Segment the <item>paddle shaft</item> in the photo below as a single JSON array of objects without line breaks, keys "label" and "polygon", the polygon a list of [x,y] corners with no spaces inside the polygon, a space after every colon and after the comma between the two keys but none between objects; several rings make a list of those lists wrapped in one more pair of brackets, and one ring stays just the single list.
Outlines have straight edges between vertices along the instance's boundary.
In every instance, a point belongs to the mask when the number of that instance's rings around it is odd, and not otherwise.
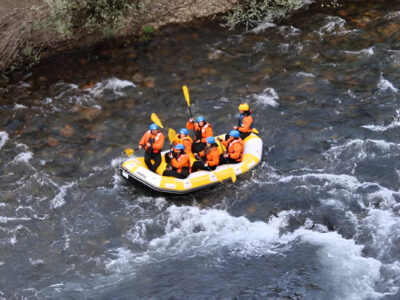
[{"label": "paddle shaft", "polygon": [[188,108],[190,116],[190,117],[193,121],[192,120],[193,130],[194,128],[194,123],[193,116],[191,111],[191,107],[189,91],[187,87],[187,86],[184,85],[182,88],[183,90],[184,97],[187,103]]},{"label": "paddle shaft", "polygon": [[[229,143],[227,146],[225,152],[223,149],[221,141],[219,141],[219,145],[221,149],[222,153],[222,155],[227,154],[228,152]],[[225,163],[228,163],[227,159],[224,157],[223,157],[225,161]]]},{"label": "paddle shaft", "polygon": [[189,113],[191,118],[193,119],[193,115],[192,114],[190,104],[188,107]]}]

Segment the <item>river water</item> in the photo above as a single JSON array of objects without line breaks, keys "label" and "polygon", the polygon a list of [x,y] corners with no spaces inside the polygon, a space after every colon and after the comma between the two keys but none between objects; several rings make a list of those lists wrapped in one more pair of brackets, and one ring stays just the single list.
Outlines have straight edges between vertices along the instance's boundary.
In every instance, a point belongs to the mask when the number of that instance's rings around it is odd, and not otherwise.
[{"label": "river water", "polygon": [[[315,7],[280,24],[267,23],[252,31],[228,31],[214,23],[167,27],[147,42],[137,46],[94,52],[89,56],[78,54],[60,58],[42,66],[18,83],[1,90],[0,117],[0,299],[340,299],[399,299],[400,269],[400,3],[392,1],[354,1],[333,9]],[[155,112],[166,126],[178,129],[187,121],[188,113],[181,87],[188,84],[194,115],[206,115],[217,133],[227,132],[237,121],[237,105],[244,100],[250,103],[264,146],[263,161],[251,173],[212,189],[177,197],[158,194],[120,178],[115,168],[124,160],[123,149],[133,148],[150,123],[150,113]]]}]

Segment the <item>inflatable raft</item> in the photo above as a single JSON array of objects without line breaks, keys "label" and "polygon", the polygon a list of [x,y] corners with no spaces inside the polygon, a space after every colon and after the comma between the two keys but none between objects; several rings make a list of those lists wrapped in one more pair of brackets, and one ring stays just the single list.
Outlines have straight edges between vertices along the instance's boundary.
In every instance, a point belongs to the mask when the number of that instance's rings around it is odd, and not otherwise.
[{"label": "inflatable raft", "polygon": [[[166,193],[175,194],[184,194],[215,185],[247,172],[259,164],[261,160],[263,144],[261,138],[252,133],[244,141],[244,153],[242,162],[235,164],[226,164],[218,166],[214,171],[199,171],[191,173],[187,178],[181,179],[161,175],[166,168],[165,155],[169,150],[162,152],[162,161],[156,172],[150,172],[144,162],[144,157],[132,157],[123,162],[119,169],[122,176],[127,179],[139,182],[149,187],[154,190]],[[218,142],[221,154],[225,148]],[[220,135],[221,138],[226,135]]]}]

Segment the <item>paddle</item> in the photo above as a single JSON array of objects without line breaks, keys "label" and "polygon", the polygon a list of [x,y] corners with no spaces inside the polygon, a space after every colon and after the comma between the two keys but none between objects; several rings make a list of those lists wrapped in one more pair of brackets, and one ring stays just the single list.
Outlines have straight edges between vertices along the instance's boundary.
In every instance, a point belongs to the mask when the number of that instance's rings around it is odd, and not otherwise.
[{"label": "paddle", "polygon": [[[177,134],[175,130],[171,128],[169,128],[168,132],[168,136],[170,143],[170,153],[174,152],[173,151],[173,146],[172,146]],[[169,162],[167,162],[167,153],[165,156],[166,164],[169,166],[171,166],[171,163]]]},{"label": "paddle", "polygon": [[[226,151],[224,151],[222,146],[221,139],[220,138],[216,139],[219,141],[219,144],[217,143],[220,148],[222,152],[222,155],[226,153],[227,150],[226,148]],[[224,159],[227,164],[227,161],[225,157]]]},{"label": "paddle", "polygon": [[176,136],[177,135],[175,130],[171,128],[169,128],[168,135],[169,140],[171,145],[172,145],[174,140],[175,140]]},{"label": "paddle", "polygon": [[200,134],[201,136],[201,131],[196,131],[195,129],[193,117],[190,106],[190,98],[188,89],[186,85],[185,85],[182,87],[185,99],[187,103],[190,115],[190,117],[192,121],[192,125],[195,132],[195,139],[197,139],[197,134]]},{"label": "paddle", "polygon": [[[175,140],[176,136],[176,131],[174,129],[170,128],[169,127],[168,136],[170,143],[170,153],[174,152],[173,151],[173,141]],[[169,166],[171,164],[166,161],[166,162]]]},{"label": "paddle", "polygon": [[125,154],[129,157],[133,155],[134,151],[138,150],[140,148],[131,149],[129,148],[124,150]]},{"label": "paddle", "polygon": [[[154,113],[151,114],[151,119],[153,123],[154,123],[160,127],[163,128],[163,126],[160,120],[156,114]],[[141,149],[139,148],[131,149],[129,148],[124,150],[125,154],[129,157],[133,155],[134,151]]]},{"label": "paddle", "polygon": [[187,103],[191,119],[192,118],[193,118],[190,106],[190,98],[188,89],[186,85],[185,85],[182,87],[185,99]]},{"label": "paddle", "polygon": [[163,128],[163,126],[160,120],[156,114],[154,113],[151,114],[151,119],[153,122],[154,123],[160,127],[161,128]]}]

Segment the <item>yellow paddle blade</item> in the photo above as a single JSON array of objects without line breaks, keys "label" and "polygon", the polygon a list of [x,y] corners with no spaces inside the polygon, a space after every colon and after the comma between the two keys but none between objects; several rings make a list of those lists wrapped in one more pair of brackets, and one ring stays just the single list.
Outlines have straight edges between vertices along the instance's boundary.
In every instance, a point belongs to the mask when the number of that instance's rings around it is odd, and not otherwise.
[{"label": "yellow paddle blade", "polygon": [[168,135],[170,143],[171,144],[172,144],[176,137],[176,131],[174,129],[170,128],[169,127]]},{"label": "yellow paddle blade", "polygon": [[156,114],[154,113],[151,114],[151,119],[153,122],[154,123],[160,127],[163,128],[163,126],[160,120]]},{"label": "yellow paddle blade", "polygon": [[182,88],[183,90],[184,96],[188,106],[190,107],[190,98],[188,89],[186,85],[185,84]]},{"label": "yellow paddle blade", "polygon": [[260,132],[255,128],[253,128],[252,131],[253,133],[257,134]]},{"label": "yellow paddle blade", "polygon": [[124,150],[126,155],[129,157],[133,155],[134,151],[134,149],[126,149]]}]

